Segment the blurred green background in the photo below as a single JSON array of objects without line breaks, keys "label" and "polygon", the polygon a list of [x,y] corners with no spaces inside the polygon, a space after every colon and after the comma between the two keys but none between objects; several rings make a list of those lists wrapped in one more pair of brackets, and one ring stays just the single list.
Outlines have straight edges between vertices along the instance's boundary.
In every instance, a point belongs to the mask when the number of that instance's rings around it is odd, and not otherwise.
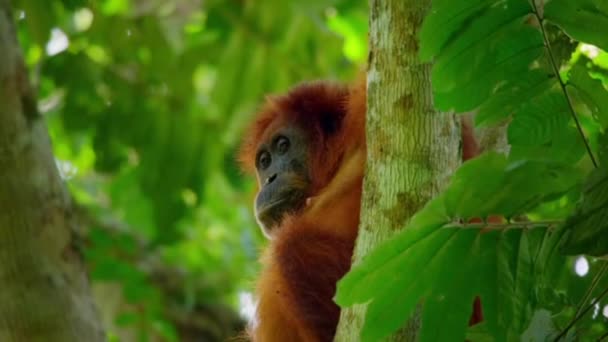
[{"label": "blurred green background", "polygon": [[58,166],[74,198],[82,225],[82,250],[88,262],[94,294],[111,341],[220,341],[241,334],[244,322],[251,309],[251,293],[259,252],[265,242],[251,214],[255,185],[252,177],[242,174],[234,159],[244,130],[266,94],[280,92],[301,81],[318,78],[351,80],[365,63],[367,46],[367,2],[339,0],[280,1],[215,0],[18,0],[12,2],[19,38],[34,86],[38,89],[39,107],[47,121]]}]

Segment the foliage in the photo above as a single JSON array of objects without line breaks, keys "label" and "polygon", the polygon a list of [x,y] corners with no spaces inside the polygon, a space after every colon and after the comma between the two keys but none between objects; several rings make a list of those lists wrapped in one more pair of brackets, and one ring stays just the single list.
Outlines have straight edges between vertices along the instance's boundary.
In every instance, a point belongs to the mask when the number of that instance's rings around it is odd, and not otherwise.
[{"label": "foliage", "polygon": [[250,213],[253,183],[238,170],[234,157],[243,130],[265,93],[283,91],[299,81],[314,78],[351,78],[365,55],[366,4],[340,0],[303,2],[265,1],[257,2],[181,0],[108,0],[98,1],[76,0],[51,1],[17,0],[12,3],[20,41],[35,86],[39,91],[39,106],[48,123],[57,162],[86,225],[84,253],[90,265],[93,285],[110,337],[143,340],[161,338],[168,341],[185,340],[186,332],[197,326],[199,339],[222,340],[242,331],[242,321],[233,314],[224,314],[226,304],[235,309],[239,292],[250,290],[262,238]]},{"label": "foliage", "polygon": [[[608,289],[607,262],[589,256],[577,259],[567,255],[584,254],[603,257],[608,254],[608,193],[607,132],[608,66],[605,62],[608,46],[606,31],[608,8],[603,0],[549,0],[545,6],[525,0],[496,0],[456,1],[437,0],[420,32],[420,58],[433,62],[432,80],[436,106],[441,110],[463,112],[476,110],[476,125],[486,126],[508,122],[507,136],[511,148],[507,156],[488,153],[464,164],[454,175],[448,188],[413,217],[403,231],[368,255],[339,282],[336,300],[342,307],[368,302],[365,324],[361,336],[363,341],[376,341],[396,330],[410,317],[422,303],[420,341],[454,340],[493,341],[565,339],[596,340],[608,332],[608,298],[603,297]],[[480,296],[483,307],[484,322],[467,330],[473,299]],[[592,267],[574,274],[573,262]],[[596,313],[585,314],[596,306]]]}]

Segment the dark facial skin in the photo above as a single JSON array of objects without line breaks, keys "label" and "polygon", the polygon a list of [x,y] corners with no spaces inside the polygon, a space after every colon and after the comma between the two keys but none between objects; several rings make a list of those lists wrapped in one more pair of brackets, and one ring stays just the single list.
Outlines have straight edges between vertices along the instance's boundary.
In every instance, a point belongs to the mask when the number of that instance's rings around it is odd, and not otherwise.
[{"label": "dark facial skin", "polygon": [[256,170],[260,189],[255,200],[255,208],[256,218],[262,227],[264,234],[268,237],[272,236],[273,229],[279,225],[286,214],[298,211],[304,206],[310,185],[310,179],[307,164],[307,148],[308,144],[307,137],[303,130],[291,125],[276,132],[266,141],[259,146],[256,156]]}]

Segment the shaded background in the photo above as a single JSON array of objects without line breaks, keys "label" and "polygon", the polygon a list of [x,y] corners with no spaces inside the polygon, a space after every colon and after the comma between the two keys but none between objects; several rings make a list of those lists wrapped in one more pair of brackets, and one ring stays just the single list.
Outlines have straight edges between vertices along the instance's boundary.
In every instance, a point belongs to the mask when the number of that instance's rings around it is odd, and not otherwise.
[{"label": "shaded background", "polygon": [[239,335],[252,308],[251,291],[260,248],[265,244],[251,213],[255,185],[252,178],[241,173],[234,159],[243,131],[266,93],[282,92],[299,81],[317,78],[351,80],[366,60],[367,2],[342,0],[276,1],[132,0],[13,0],[19,38],[34,86],[38,89],[39,106],[48,123],[58,167],[74,198],[83,229],[81,247],[90,268],[93,289],[110,341],[216,341]]}]

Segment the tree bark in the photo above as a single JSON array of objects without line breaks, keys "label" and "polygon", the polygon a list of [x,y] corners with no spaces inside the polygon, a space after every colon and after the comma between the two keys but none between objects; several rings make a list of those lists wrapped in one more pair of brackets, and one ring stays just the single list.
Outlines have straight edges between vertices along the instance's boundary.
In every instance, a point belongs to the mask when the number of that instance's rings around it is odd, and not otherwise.
[{"label": "tree bark", "polygon": [[[367,77],[367,111],[366,124],[367,146],[367,161],[363,192],[361,218],[353,261],[356,265],[371,249],[392,236],[406,225],[412,216],[445,187],[450,176],[459,165],[461,160],[459,123],[453,114],[441,114],[434,109],[430,77],[431,65],[420,61],[418,57],[418,31],[431,4],[431,0],[370,0],[370,47]],[[358,341],[365,316],[365,304],[342,310],[336,341]],[[415,317],[398,332],[386,340],[393,341],[411,341],[416,339],[420,319]],[[413,282],[417,275],[412,275]]]},{"label": "tree bark", "polygon": [[2,286],[0,293],[0,341],[92,341],[104,341],[105,337],[95,310],[82,257],[77,246],[76,224],[68,194],[56,168],[45,123],[38,113],[34,94],[29,85],[27,74],[17,40],[8,0],[0,0],[0,278]]}]

